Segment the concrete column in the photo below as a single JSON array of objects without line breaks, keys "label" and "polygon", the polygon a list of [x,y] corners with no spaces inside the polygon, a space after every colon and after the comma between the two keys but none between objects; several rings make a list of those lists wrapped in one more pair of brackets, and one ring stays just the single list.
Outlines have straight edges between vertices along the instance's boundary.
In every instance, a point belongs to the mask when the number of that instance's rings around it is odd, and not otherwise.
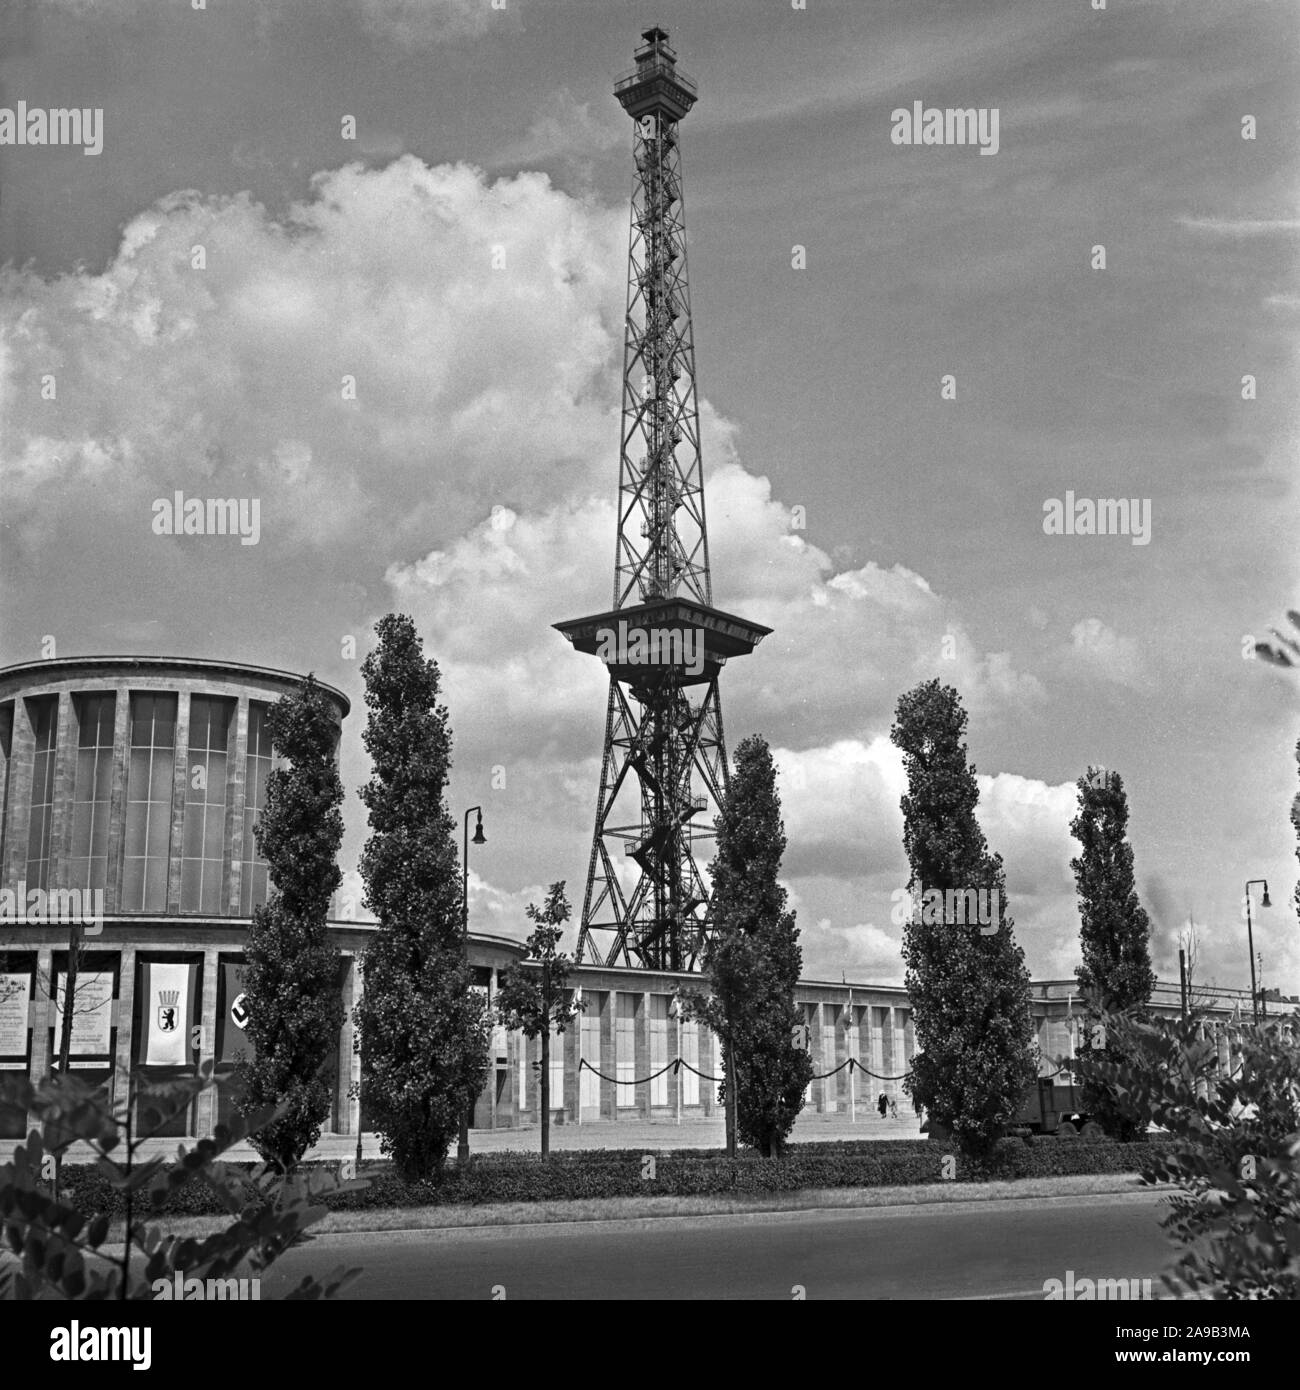
[{"label": "concrete column", "polygon": [[[601,1054],[599,1069],[606,1077],[617,1076],[616,1051],[616,1036],[617,990],[611,989],[605,993],[605,1006],[602,1011],[600,1036]],[[611,1120],[617,1120],[617,1095],[615,1083],[602,1078],[600,1083],[601,1093],[601,1117]]]},{"label": "concrete column", "polygon": [[[906,1070],[904,1012],[901,1007],[895,1006],[891,1011],[894,1033],[894,1064],[891,1069],[891,1075],[900,1076]],[[901,1079],[891,1081],[888,1089],[890,1096],[896,1100],[904,1096]]]},{"label": "concrete column", "polygon": [[115,1102],[125,1103],[129,1094],[130,1075],[132,1067],[132,1034],[136,972],[136,947],[127,945],[122,948],[119,967],[118,1026],[112,1094]]},{"label": "concrete column", "polygon": [[[505,1046],[504,1032],[498,1024],[492,1021],[489,1039],[490,1124],[493,1131],[498,1126],[497,1106],[497,1075],[499,1047]],[[488,995],[490,1009],[494,1008],[498,985],[498,968],[494,965],[490,967]]]},{"label": "concrete column", "polygon": [[354,1014],[361,997],[359,957],[354,952],[344,952],[345,968],[342,989],[344,1017],[340,1034],[337,1072],[339,1091],[336,1107],[338,1133],[355,1136],[360,1132],[360,1097],[353,1092],[360,1080],[360,1057],[355,1048],[356,1030]]},{"label": "concrete column", "polygon": [[14,714],[9,771],[9,809],[4,849],[3,884],[17,893],[20,885],[25,879],[34,771],[35,743],[27,700],[17,697],[14,702]]},{"label": "concrete column", "polygon": [[65,886],[71,838],[73,785],[75,773],[77,733],[70,692],[62,691],[58,697],[55,770],[48,883],[51,889]]},{"label": "concrete column", "polygon": [[880,1092],[884,1087],[884,1083],[880,1080],[880,1076],[888,1073],[887,1060],[887,1038],[888,1007],[871,1006],[871,1039],[872,1070],[875,1074],[870,1079],[869,1104],[874,1107]]},{"label": "concrete column", "polygon": [[[199,1059],[201,1065],[215,1060],[219,961],[219,948],[212,946],[204,949],[203,957],[199,1020],[202,1027],[202,1046]],[[198,1096],[196,1106],[195,1133],[197,1137],[209,1137],[215,1128],[217,1094],[215,1088],[209,1088]],[[121,1025],[119,1017],[119,1038]]]},{"label": "concrete column", "polygon": [[524,1086],[528,1101],[528,1114],[531,1122],[540,1124],[540,1075],[534,1065],[540,1056],[540,1038],[530,1039],[521,1034],[520,1043],[524,1058]]},{"label": "concrete column", "polygon": [[[636,998],[636,1013],[634,1019],[634,1074],[638,1077],[647,1077],[651,1069],[649,1061],[650,1053],[649,1039],[650,1021],[650,994],[642,991]],[[648,1121],[651,1112],[650,1099],[650,1086],[648,1082],[636,1087],[635,1095],[638,1115]]]},{"label": "concrete column", "polygon": [[[43,1079],[49,1071],[51,1063],[49,1035],[53,1020],[52,1001],[54,982],[52,956],[52,947],[40,947],[37,951],[37,966],[33,992],[29,1002],[29,1025],[31,1029],[31,1045],[30,1076],[34,1082]],[[41,1128],[35,1115],[29,1115],[27,1125],[28,1133],[33,1127]]]},{"label": "concrete column", "polygon": [[[681,1037],[681,1021],[676,1012],[670,1009],[668,1014],[667,1033],[667,1052],[669,1061],[683,1056]],[[679,1100],[682,1094],[682,1085],[685,1074],[681,1068],[667,1072],[667,1086],[668,1102],[675,1115],[681,1114]]]},{"label": "concrete column", "polygon": [[580,1093],[580,1077],[578,1062],[581,1039],[580,1034],[582,1015],[577,1013],[570,1020],[563,1035],[564,1055],[565,1123],[576,1123],[579,1118],[581,1100]]},{"label": "concrete column", "polygon": [[[570,1026],[574,1036],[573,1055],[573,1083],[574,1087],[573,1116],[575,1123],[580,1124],[584,1122],[582,1097],[584,1072],[580,1064],[588,1059],[583,1030],[586,1017],[586,1009],[575,1014]],[[582,988],[581,999],[587,1004],[587,1008],[591,1008],[591,992],[583,985],[579,984],[576,988]]]},{"label": "concrete column", "polygon": [[[819,1074],[829,1069],[825,1064],[826,1050],[823,1043],[823,1009],[820,1003],[813,1005],[809,1013],[809,1021],[811,1032],[811,1045],[814,1073]],[[828,1086],[827,1079],[819,1077],[812,1082],[812,1109],[818,1112],[825,1112],[828,1108],[826,1101]]]},{"label": "concrete column", "polygon": [[[722,1075],[719,1045],[715,1033],[706,1025],[700,1024],[698,1031],[699,1049],[698,1069],[707,1077]],[[718,1112],[718,1082],[700,1079],[701,1110],[705,1116],[712,1116]]]},{"label": "concrete column", "polygon": [[515,1032],[507,1032],[507,1058],[508,1076],[504,1098],[505,1102],[508,1126],[512,1128],[518,1127],[520,1120],[518,1088],[519,1060],[518,1036]]},{"label": "concrete column", "polygon": [[[848,1008],[832,1004],[827,1007],[833,1042],[831,1058],[827,1067],[841,1067],[848,1059],[846,1018]],[[847,1088],[850,1080],[847,1067],[832,1079],[832,1103],[830,1108],[837,1111],[848,1108]]]},{"label": "concrete column", "polygon": [[[878,1069],[884,1077],[892,1076],[896,1070],[895,1064],[893,1010],[892,1004],[882,1008],[881,1031],[881,1064]],[[882,1091],[888,1095],[891,1091],[892,1083],[886,1080],[877,1080],[873,1086],[873,1105]]]}]

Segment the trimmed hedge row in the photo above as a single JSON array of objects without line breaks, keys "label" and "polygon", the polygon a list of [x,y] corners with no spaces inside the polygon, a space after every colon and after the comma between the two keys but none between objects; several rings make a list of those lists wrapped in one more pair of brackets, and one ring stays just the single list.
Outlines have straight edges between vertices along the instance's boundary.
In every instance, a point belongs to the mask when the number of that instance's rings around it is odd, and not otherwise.
[{"label": "trimmed hedge row", "polygon": [[[808,1189],[931,1184],[946,1181],[942,1172],[943,1149],[922,1140],[793,1146],[779,1162],[748,1155],[729,1160],[721,1153],[679,1150],[654,1153],[653,1178],[646,1160],[652,1151],[624,1150],[555,1153],[544,1163],[538,1155],[513,1152],[474,1157],[465,1173],[449,1164],[441,1184],[404,1182],[385,1164],[363,1169],[368,1188],[328,1195],[324,1202],[332,1211],[662,1195],[687,1196],[793,1192]],[[957,1156],[954,1180],[961,1182],[1087,1174],[1137,1173],[1153,1158],[1161,1144],[1070,1141],[1032,1143],[1008,1138],[981,1164]],[[97,1169],[71,1166],[63,1171],[64,1196],[88,1218],[99,1213],[123,1216],[123,1201]],[[205,1185],[190,1184],[176,1192],[160,1215],[220,1215],[222,1211]]]}]

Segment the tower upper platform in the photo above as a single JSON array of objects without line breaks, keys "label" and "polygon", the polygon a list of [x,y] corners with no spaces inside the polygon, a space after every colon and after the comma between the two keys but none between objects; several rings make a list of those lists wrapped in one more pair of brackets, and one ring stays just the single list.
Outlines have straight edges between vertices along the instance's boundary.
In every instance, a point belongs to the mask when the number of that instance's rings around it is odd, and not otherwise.
[{"label": "tower upper platform", "polygon": [[[680,679],[681,684],[706,683],[715,677],[728,658],[747,655],[773,630],[684,596],[659,599],[551,625],[569,640],[576,651],[595,656],[612,647],[622,653],[630,634],[637,631],[680,634],[702,644],[700,669]],[[637,661],[615,660],[607,663],[616,679],[632,682],[645,675],[645,666]]]},{"label": "tower upper platform", "polygon": [[614,94],[629,114],[636,120],[647,114],[663,114],[673,121],[679,121],[687,114],[697,99],[696,83],[676,66],[676,52],[670,45],[668,32],[657,26],[653,26],[642,33],[642,45],[633,52],[638,67],[617,79]]}]

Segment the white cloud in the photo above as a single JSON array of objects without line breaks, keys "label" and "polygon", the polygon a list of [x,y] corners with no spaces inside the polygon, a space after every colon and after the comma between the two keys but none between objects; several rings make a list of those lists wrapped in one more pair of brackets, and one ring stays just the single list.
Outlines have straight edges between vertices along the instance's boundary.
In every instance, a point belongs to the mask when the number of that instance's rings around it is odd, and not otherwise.
[{"label": "white cloud", "polygon": [[810,927],[804,925],[802,935],[806,963],[804,978],[839,980],[843,974],[850,982],[903,985],[904,967],[901,952],[901,929],[885,930],[870,923],[861,923],[850,926],[837,926],[828,919],[822,919]]},{"label": "white cloud", "polygon": [[1099,619],[1092,616],[1077,623],[1071,628],[1071,644],[1066,658],[1074,667],[1122,685],[1140,687],[1144,680],[1144,666],[1138,644],[1132,639],[1118,634]]},{"label": "white cloud", "polygon": [[593,114],[591,102],[578,102],[568,88],[562,88],[550,96],[520,140],[506,147],[493,161],[497,165],[533,165],[558,159],[588,159],[614,148],[630,144],[630,123],[622,113],[610,111],[608,102],[598,108],[600,114]]},{"label": "white cloud", "polygon": [[[193,495],[261,495],[263,543],[283,554],[352,547],[361,556],[407,548],[411,539],[451,538],[492,502],[544,502],[587,484],[607,459],[622,313],[624,229],[614,215],[563,195],[536,173],[491,182],[465,166],[428,167],[408,155],[379,170],[354,165],[316,176],[311,197],[277,223],[252,198],[171,194],[127,223],[118,253],[100,275],[72,272],[49,280],[12,268],[0,283],[0,401],[7,424],[0,459],[13,547],[40,543],[81,504],[98,531],[119,526],[126,566],[148,532],[149,502],[179,487]],[[102,475],[110,460],[115,487],[92,494],[75,486]],[[57,382],[57,400],[41,397],[47,374]]]}]

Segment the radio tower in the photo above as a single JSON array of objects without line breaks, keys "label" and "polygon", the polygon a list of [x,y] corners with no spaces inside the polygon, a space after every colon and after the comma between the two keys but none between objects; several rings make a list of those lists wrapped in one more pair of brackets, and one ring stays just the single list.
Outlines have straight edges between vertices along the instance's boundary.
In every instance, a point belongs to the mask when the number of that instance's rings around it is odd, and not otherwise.
[{"label": "radio tower", "polygon": [[718,687],[719,672],[729,657],[747,655],[770,630],[712,607],[679,149],[679,125],[696,101],[696,86],[677,66],[665,29],[653,27],[643,32],[634,70],[618,80],[613,92],[635,123],[617,527],[612,610],[554,625],[579,652],[602,656],[610,677],[603,759],[576,960],[602,964],[694,971],[712,926],[711,897],[700,872],[729,776]]}]

